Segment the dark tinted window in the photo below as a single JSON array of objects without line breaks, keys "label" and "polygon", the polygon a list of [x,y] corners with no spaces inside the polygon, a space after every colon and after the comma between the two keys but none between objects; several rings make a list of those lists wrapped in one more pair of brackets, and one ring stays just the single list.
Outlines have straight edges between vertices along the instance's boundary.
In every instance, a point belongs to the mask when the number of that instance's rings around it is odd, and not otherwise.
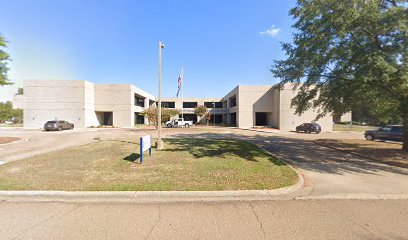
[{"label": "dark tinted window", "polygon": [[61,124],[65,122],[66,121],[59,121],[60,124],[61,122]]},{"label": "dark tinted window", "polygon": [[197,107],[197,102],[183,102],[183,108],[193,108]]},{"label": "dark tinted window", "polygon": [[204,102],[204,106],[208,108],[213,108],[214,102]]},{"label": "dark tinted window", "polygon": [[401,133],[402,131],[402,127],[391,127],[391,132],[396,133]]},{"label": "dark tinted window", "polygon": [[163,108],[175,108],[175,102],[161,102],[162,109]]},{"label": "dark tinted window", "polygon": [[54,124],[57,122],[55,121],[49,121],[46,123]]},{"label": "dark tinted window", "polygon": [[[204,106],[208,108],[223,108],[223,103],[221,102],[204,102]],[[215,103],[215,107],[214,105]]]}]

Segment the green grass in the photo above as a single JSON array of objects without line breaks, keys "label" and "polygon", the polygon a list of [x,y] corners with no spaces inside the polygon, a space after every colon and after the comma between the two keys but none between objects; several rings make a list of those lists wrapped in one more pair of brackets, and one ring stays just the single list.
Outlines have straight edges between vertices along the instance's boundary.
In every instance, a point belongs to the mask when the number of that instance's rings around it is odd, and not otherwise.
[{"label": "green grass", "polygon": [[143,164],[139,164],[138,144],[125,141],[99,141],[91,144],[65,149],[10,163],[0,166],[0,189],[5,190],[76,190],[85,191],[108,190],[115,191],[126,190],[138,190],[142,191],[151,190],[159,191],[168,190],[230,190],[253,189],[273,189],[293,185],[297,180],[297,175],[291,168],[279,160],[267,154],[256,146],[246,142],[231,140],[185,139],[165,139],[165,150],[158,151],[154,150],[152,156],[145,156]]},{"label": "green grass", "polygon": [[334,131],[354,131],[363,132],[367,130],[377,129],[379,127],[371,126],[353,125],[351,125],[335,124],[333,128]]}]

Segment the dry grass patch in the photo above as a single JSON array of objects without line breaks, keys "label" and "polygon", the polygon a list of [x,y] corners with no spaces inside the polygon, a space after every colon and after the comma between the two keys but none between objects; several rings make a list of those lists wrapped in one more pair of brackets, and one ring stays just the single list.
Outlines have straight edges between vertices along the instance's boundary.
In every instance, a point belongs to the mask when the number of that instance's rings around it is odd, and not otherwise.
[{"label": "dry grass patch", "polygon": [[329,147],[334,148],[341,151],[358,155],[378,162],[383,163],[390,165],[408,168],[408,153],[404,153],[401,149],[402,148],[401,144],[397,143],[384,142],[376,141],[371,141],[356,139],[319,139],[315,141],[318,144]]},{"label": "dry grass patch", "polygon": [[165,139],[166,149],[159,151],[154,150],[152,156],[146,156],[142,165],[137,162],[139,158],[139,149],[137,143],[125,141],[100,141],[87,145],[65,149],[10,163],[0,166],[0,189],[7,190],[15,189],[36,190],[82,190],[86,191],[103,190],[158,190],[229,190],[252,189],[274,189],[292,185],[298,180],[295,172],[288,166],[276,158],[267,154],[256,146],[246,142],[231,140],[184,139]]}]

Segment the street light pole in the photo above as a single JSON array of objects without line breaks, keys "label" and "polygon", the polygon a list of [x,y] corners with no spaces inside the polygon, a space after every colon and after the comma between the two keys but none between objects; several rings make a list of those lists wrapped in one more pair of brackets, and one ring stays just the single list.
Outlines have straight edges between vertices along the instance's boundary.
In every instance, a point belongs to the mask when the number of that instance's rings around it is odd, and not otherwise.
[{"label": "street light pole", "polygon": [[158,94],[158,107],[157,114],[158,134],[158,140],[156,143],[156,148],[158,149],[162,149],[163,147],[163,143],[161,137],[161,99],[162,79],[162,50],[165,46],[164,45],[160,40],[159,42],[159,76],[158,89],[159,87]]}]

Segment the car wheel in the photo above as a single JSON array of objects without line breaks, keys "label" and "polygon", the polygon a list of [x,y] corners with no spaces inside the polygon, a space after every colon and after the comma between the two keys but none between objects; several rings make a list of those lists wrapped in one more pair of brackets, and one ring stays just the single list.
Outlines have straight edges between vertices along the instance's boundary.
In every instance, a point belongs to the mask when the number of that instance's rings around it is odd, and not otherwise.
[{"label": "car wheel", "polygon": [[172,125],[171,124],[167,124],[168,129],[169,128],[172,128]]},{"label": "car wheel", "polygon": [[72,124],[70,128],[71,130],[74,129],[74,124]]},{"label": "car wheel", "polygon": [[185,127],[189,127],[189,124],[187,123],[186,122]]},{"label": "car wheel", "polygon": [[366,140],[370,141],[374,141],[375,139],[373,135],[369,134],[367,135],[366,136]]},{"label": "car wheel", "polygon": [[61,126],[59,128],[58,126],[58,131],[62,131],[63,130]]},{"label": "car wheel", "polygon": [[322,131],[320,130],[318,130],[317,129],[316,134],[318,134]]}]

